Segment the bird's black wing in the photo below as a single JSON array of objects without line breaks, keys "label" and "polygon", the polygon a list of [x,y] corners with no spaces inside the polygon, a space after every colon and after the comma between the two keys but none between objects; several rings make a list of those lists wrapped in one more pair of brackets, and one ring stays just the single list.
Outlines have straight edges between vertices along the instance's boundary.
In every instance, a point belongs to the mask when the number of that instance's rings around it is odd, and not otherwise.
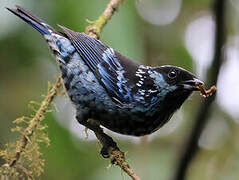
[{"label": "bird's black wing", "polygon": [[[60,26],[62,30],[66,33],[67,37],[69,38],[84,61],[92,71],[97,78],[99,82],[103,85],[112,99],[117,102],[122,104],[132,102],[132,95],[131,88],[127,85],[129,80],[126,74],[125,69],[122,65],[120,59],[116,56],[116,52],[111,48],[97,40],[94,39],[83,33],[75,32],[65,27]],[[128,62],[131,64],[133,63]]]}]

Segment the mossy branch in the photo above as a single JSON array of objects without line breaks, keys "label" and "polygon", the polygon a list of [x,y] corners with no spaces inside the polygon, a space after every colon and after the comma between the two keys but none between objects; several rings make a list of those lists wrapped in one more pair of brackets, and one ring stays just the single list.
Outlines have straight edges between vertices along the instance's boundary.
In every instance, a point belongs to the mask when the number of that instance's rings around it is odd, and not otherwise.
[{"label": "mossy branch", "polygon": [[93,24],[89,26],[86,27],[86,33],[92,37],[98,39],[99,39],[101,33],[104,27],[114,14],[118,9],[120,5],[124,0],[111,0],[108,4],[106,8],[103,13],[99,17],[96,21],[93,21]]},{"label": "mossy branch", "polygon": [[[29,125],[24,131],[22,135],[22,139],[17,147],[15,157],[9,164],[10,167],[13,167],[17,162],[21,156],[22,152],[23,152],[27,145],[30,141],[32,134],[33,136],[34,131],[36,128],[44,118],[52,102],[52,101],[57,94],[58,90],[62,85],[61,81],[62,82],[60,77],[59,76],[56,82],[51,89],[48,90],[48,94],[47,95],[42,102],[39,109],[37,111],[32,119],[30,120]],[[50,89],[50,84],[49,87]]]},{"label": "mossy branch", "polygon": [[[41,124],[41,122],[44,118],[46,113],[49,112],[49,108],[61,87],[63,87],[62,80],[59,76],[56,83],[50,86],[47,94],[44,99],[40,104],[40,108],[36,111],[34,116],[30,118],[24,117],[15,120],[15,123],[21,123],[25,122],[28,126],[24,129],[18,125],[14,130],[19,132],[22,134],[22,138],[18,141],[11,144],[7,144],[6,150],[0,151],[0,156],[7,162],[0,167],[0,176],[1,180],[6,179],[17,179],[21,178],[34,179],[34,177],[39,176],[43,172],[44,160],[40,159],[41,154],[39,151],[39,147],[38,142],[44,142],[49,144],[49,140],[47,136],[43,130],[47,127]],[[114,14],[119,7],[123,0],[111,0],[102,14],[93,24],[86,27],[86,33],[94,38],[99,39],[101,33],[104,27]],[[134,180],[141,180],[134,172],[126,161],[124,153],[119,150],[109,148],[108,151],[110,155],[111,162],[115,165],[117,165],[125,172]],[[25,169],[24,163],[26,160],[29,165]],[[97,137],[101,143],[100,138],[101,137]],[[33,163],[29,164],[29,161]]]},{"label": "mossy branch", "polygon": [[[31,101],[29,105],[35,113],[32,117],[23,117],[19,118],[14,121],[15,124],[25,124],[26,127],[24,129],[23,125],[15,127],[12,131],[17,131],[22,135],[21,139],[14,143],[10,143],[6,145],[6,149],[1,151],[0,152],[0,156],[7,162],[0,167],[0,179],[34,179],[34,177],[40,176],[43,171],[44,161],[41,157],[41,153],[39,150],[39,143],[43,142],[49,145],[50,140],[44,131],[47,127],[46,125],[42,125],[41,122],[44,119],[47,112],[51,112],[49,108],[54,98],[57,94],[59,90],[62,85],[60,76],[54,85],[49,84],[47,94],[41,103],[32,102]],[[40,106],[38,110],[35,110],[35,105]]]}]

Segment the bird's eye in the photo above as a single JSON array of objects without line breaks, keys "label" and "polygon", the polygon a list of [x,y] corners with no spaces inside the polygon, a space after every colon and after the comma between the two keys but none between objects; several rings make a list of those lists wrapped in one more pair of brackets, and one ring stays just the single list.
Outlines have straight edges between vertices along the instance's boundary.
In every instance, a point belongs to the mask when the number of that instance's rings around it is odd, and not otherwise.
[{"label": "bird's eye", "polygon": [[175,70],[173,70],[169,72],[168,75],[169,78],[172,79],[176,78],[177,74]]}]

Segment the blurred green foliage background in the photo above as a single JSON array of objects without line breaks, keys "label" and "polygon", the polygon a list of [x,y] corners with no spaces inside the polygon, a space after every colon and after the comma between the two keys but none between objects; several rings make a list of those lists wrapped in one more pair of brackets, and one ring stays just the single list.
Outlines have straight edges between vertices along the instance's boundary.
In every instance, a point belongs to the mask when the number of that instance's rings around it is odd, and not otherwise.
[{"label": "blurred green foliage background", "polygon": [[[0,119],[0,148],[2,149],[6,143],[17,140],[18,134],[11,133],[10,129],[15,126],[11,122],[18,117],[33,113],[27,107],[29,100],[40,101],[42,98],[42,94],[46,93],[48,81],[54,81],[59,69],[44,40],[37,32],[7,11],[5,7],[12,7],[16,4],[21,5],[41,18],[54,27],[59,23],[76,31],[83,31],[88,24],[86,20],[95,20],[103,11],[109,0],[40,0],[1,0],[0,5]],[[123,54],[133,59],[149,65],[157,65],[170,64],[180,66],[193,72],[205,79],[205,70],[211,61],[210,54],[214,50],[209,48],[213,41],[213,24],[212,5],[213,1],[203,0],[125,0],[119,10],[105,27],[101,36],[101,40]],[[42,150],[45,160],[45,172],[39,179],[50,180],[54,179],[63,180],[113,180],[130,179],[117,167],[109,167],[109,161],[102,158],[99,154],[100,147],[93,137],[86,141],[82,128],[76,131],[73,126],[79,126],[76,122],[72,126],[74,116],[66,97],[59,97],[56,101],[56,106],[61,110],[49,114],[44,122],[48,125],[48,134],[51,140],[51,146],[47,148],[43,146]],[[187,180],[225,180],[239,180],[239,144],[237,138],[239,134],[239,100],[238,95],[239,89],[237,75],[232,73],[228,76],[224,77],[219,77],[225,81],[219,81],[218,87],[228,87],[227,91],[219,88],[217,101],[213,105],[210,120],[203,133],[198,143],[201,150],[194,159],[187,172]],[[127,159],[135,171],[142,179],[149,180],[161,179],[165,180],[173,178],[194,121],[197,109],[203,100],[198,93],[194,94],[174,116],[166,126],[151,136],[140,138],[130,138],[113,134],[114,139],[118,142],[122,150],[127,152]],[[227,1],[226,25],[228,40],[225,46],[225,59],[227,64],[232,58],[236,59],[234,66],[225,65],[229,70],[222,71],[227,73],[231,69],[239,70],[238,46],[239,42],[239,3],[235,0]],[[202,17],[206,18],[191,31],[195,34],[188,34],[190,25]],[[202,66],[198,54],[204,58],[207,63]],[[208,52],[201,51],[204,47],[204,43],[209,44]],[[202,39],[202,43],[194,41],[195,37]],[[196,48],[196,54],[190,50],[192,46]],[[200,66],[204,70],[197,70]],[[206,27],[205,31],[199,29]],[[228,105],[222,104],[228,101]],[[69,116],[64,116],[65,112]],[[4,163],[0,159],[0,164]]]}]

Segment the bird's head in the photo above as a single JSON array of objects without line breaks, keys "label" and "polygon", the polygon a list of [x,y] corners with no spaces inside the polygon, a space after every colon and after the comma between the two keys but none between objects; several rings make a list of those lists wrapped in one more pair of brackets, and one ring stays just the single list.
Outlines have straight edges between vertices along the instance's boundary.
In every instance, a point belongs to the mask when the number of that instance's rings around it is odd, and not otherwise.
[{"label": "bird's head", "polygon": [[188,71],[182,68],[174,66],[166,65],[167,66],[162,66],[155,68],[155,72],[158,74],[154,74],[155,84],[156,82],[157,86],[165,92],[165,97],[164,102],[169,106],[174,109],[178,109],[189,96],[193,91],[199,91],[199,87],[195,84],[197,83],[199,85],[203,85],[203,82],[201,81],[194,75]]},{"label": "bird's head", "polygon": [[199,90],[198,86],[196,86],[196,83],[200,85],[201,85],[205,84],[201,81],[194,75],[190,72],[182,68],[174,66],[168,65],[164,66],[162,66],[157,68],[157,70],[162,76],[165,82],[169,85],[175,87],[175,90],[184,92],[197,91]]}]

